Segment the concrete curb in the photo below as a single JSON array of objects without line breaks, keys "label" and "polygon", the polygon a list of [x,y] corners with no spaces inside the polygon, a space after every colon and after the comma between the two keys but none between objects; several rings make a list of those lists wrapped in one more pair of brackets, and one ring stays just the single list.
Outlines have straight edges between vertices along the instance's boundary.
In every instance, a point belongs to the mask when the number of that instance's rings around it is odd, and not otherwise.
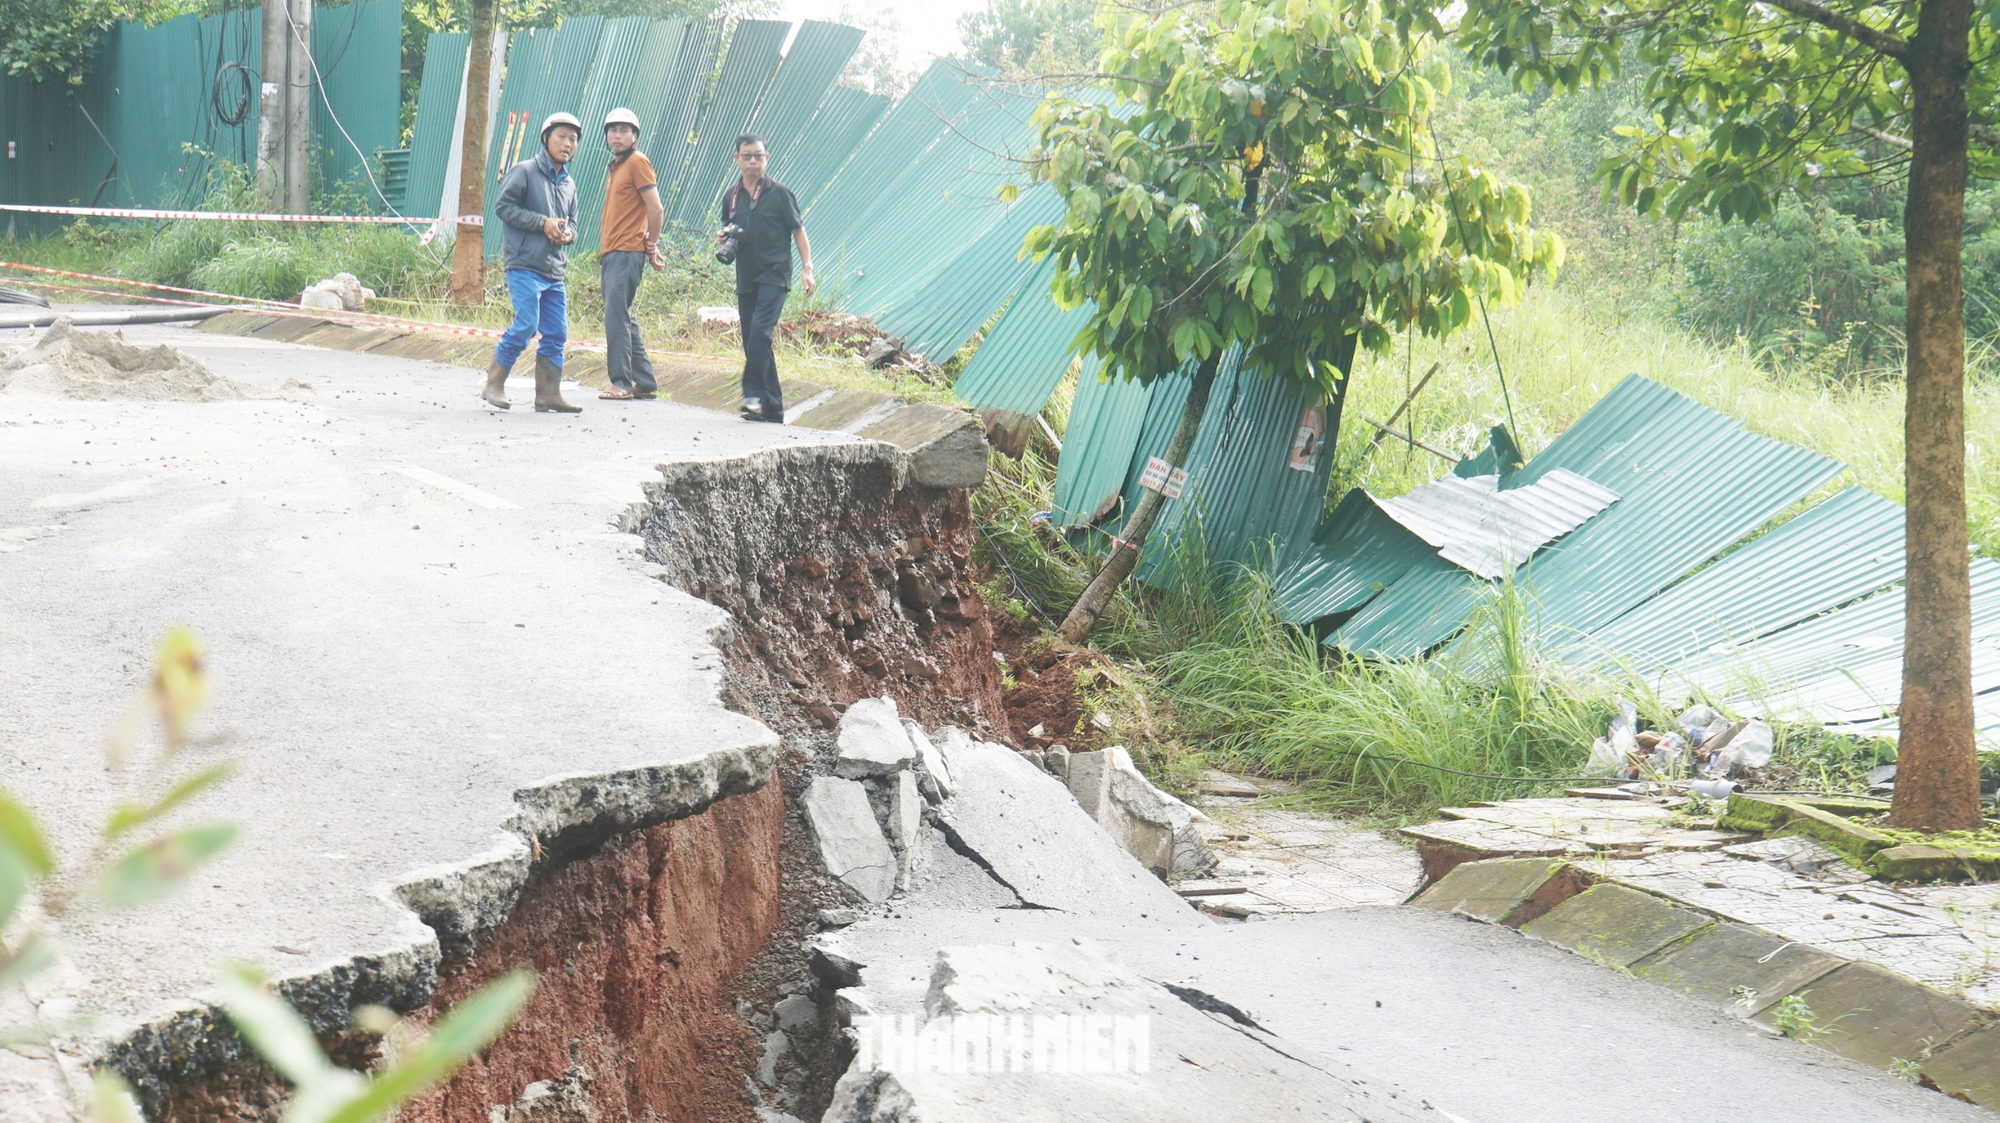
[{"label": "concrete curb", "polygon": [[2000,1112],[2000,1023],[1970,1003],[1872,964],[1854,962],[1659,895],[1606,879],[1560,858],[1527,857],[1467,861],[1453,867],[1414,898],[1410,904],[1522,930],[1523,934],[1722,1007],[1730,1013],[1858,1061],[1891,1070],[1964,1101]]}]

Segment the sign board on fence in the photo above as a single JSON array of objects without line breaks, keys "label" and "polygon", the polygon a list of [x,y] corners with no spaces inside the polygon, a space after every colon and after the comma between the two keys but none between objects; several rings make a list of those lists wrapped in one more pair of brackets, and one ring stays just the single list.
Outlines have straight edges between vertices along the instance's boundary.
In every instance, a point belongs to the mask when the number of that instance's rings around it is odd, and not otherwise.
[{"label": "sign board on fence", "polygon": [[1176,499],[1180,497],[1188,478],[1184,470],[1170,465],[1160,457],[1150,457],[1139,481],[1142,487],[1159,492],[1167,499]]},{"label": "sign board on fence", "polygon": [[1322,405],[1307,406],[1303,411],[1291,450],[1288,463],[1293,470],[1308,472],[1316,471],[1318,458],[1324,440],[1325,424],[1325,414]]}]

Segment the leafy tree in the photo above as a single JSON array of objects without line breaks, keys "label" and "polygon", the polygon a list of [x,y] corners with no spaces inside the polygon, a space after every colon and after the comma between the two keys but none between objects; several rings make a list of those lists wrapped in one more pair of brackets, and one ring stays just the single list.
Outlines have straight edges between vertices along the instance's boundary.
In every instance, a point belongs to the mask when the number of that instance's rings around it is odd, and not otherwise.
[{"label": "leafy tree", "polygon": [[1099,0],[990,0],[985,7],[962,14],[957,23],[967,59],[997,69],[1008,77],[1084,73],[1093,69],[1100,44],[1093,19]]},{"label": "leafy tree", "polygon": [[1985,179],[2000,171],[2000,135],[1994,131],[2000,6],[1956,0],[1885,4],[1848,0],[1467,0],[1459,30],[1461,41],[1487,62],[1527,83],[1566,92],[1608,80],[1629,44],[1653,71],[1647,88],[1652,120],[1620,130],[1626,143],[1601,166],[1607,188],[1640,211],[1709,211],[1724,219],[1765,219],[1786,187],[1837,177],[1904,175],[1905,338],[1906,610],[1900,756],[1892,822],[1924,830],[1969,829],[1982,825],[1972,703],[1970,587],[1964,468],[1964,346],[1962,249],[1966,186],[1974,166]]},{"label": "leafy tree", "polygon": [[[1165,459],[1179,466],[1191,446],[1225,348],[1243,348],[1245,364],[1324,395],[1338,394],[1346,373],[1333,360],[1350,338],[1382,351],[1407,327],[1442,336],[1468,323],[1478,302],[1511,303],[1533,271],[1553,272],[1562,252],[1557,236],[1530,228],[1528,192],[1436,149],[1427,124],[1450,73],[1432,44],[1437,25],[1422,11],[1392,15],[1374,0],[1222,0],[1216,3],[1107,8],[1100,15],[1108,44],[1099,63],[1118,101],[1051,95],[1037,112],[1043,148],[1032,168],[1068,202],[1063,219],[1028,234],[1027,251],[1057,258],[1054,294],[1061,304],[1093,309],[1076,346],[1102,357],[1107,376],[1151,381],[1186,370],[1193,386]],[[1078,643],[1135,564],[1162,501],[1149,489],[1123,526],[1124,540],[1060,626],[1063,638]]]}]

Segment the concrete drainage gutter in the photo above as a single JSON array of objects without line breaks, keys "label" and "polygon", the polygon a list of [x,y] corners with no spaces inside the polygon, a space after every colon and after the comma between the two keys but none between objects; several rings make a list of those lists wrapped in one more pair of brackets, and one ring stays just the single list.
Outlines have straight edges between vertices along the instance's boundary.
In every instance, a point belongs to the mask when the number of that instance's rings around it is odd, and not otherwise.
[{"label": "concrete drainage gutter", "polygon": [[1418,895],[1412,905],[1513,928],[1627,973],[1710,1002],[1764,1026],[1870,1065],[1890,1069],[1956,1098],[2000,1111],[2000,1022],[1970,1003],[1870,963],[1849,961],[1773,933],[1596,876],[1581,866],[1556,858],[1499,858],[1460,863]]}]

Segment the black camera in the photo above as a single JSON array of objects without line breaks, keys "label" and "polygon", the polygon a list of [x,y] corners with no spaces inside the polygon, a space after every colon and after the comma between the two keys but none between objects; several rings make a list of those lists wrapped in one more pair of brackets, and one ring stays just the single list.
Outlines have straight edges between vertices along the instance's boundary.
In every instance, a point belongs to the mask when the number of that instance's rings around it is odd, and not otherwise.
[{"label": "black camera", "polygon": [[741,237],[744,232],[742,227],[734,223],[728,223],[721,229],[718,247],[714,257],[719,263],[727,265],[733,263],[737,256]]}]

